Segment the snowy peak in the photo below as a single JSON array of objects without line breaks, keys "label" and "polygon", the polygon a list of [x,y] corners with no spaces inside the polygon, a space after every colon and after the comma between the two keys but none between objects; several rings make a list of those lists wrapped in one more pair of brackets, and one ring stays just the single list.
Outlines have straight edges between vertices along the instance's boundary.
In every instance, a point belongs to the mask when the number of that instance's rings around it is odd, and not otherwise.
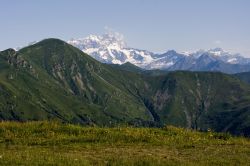
[{"label": "snowy peak", "polygon": [[101,35],[102,39],[101,40],[103,41],[105,45],[114,46],[114,45],[120,48],[126,48],[127,46],[125,40],[124,42],[124,37],[123,35],[116,32],[114,33],[107,33],[102,36]]},{"label": "snowy peak", "polygon": [[153,54],[149,52],[144,50],[135,49],[127,47],[126,43],[124,40],[124,36],[116,32],[113,33],[107,33],[103,35],[95,36],[97,35],[91,35],[85,38],[79,39],[73,39],[69,41],[68,42],[68,43],[73,45],[81,50],[86,53],[90,55],[96,59],[104,63],[121,64],[128,62],[132,63],[138,66],[143,67],[148,63],[149,63],[153,60],[152,55]]},{"label": "snowy peak", "polygon": [[208,52],[223,52],[225,51],[221,48],[217,47],[218,48],[209,49]]},{"label": "snowy peak", "polygon": [[91,48],[98,48],[102,47],[104,48],[108,48],[108,47],[117,49],[126,48],[126,44],[123,39],[123,36],[117,33],[111,34],[112,33],[107,33],[103,35],[89,35],[88,37],[79,39],[73,39],[67,42],[70,44],[78,46],[82,46],[82,50],[85,50]]},{"label": "snowy peak", "polygon": [[211,49],[207,51],[208,53],[213,55],[216,56],[222,56],[229,53],[225,52],[222,48],[213,48],[215,49]]}]

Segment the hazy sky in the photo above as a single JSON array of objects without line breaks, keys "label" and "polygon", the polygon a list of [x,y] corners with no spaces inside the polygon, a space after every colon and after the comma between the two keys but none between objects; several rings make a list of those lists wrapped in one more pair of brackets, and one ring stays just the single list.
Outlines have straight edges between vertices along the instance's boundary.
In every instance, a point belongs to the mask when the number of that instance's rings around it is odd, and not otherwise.
[{"label": "hazy sky", "polygon": [[22,46],[33,41],[51,37],[67,40],[71,38],[80,38],[88,36],[90,34],[101,34],[105,33],[104,27],[109,27],[123,34],[129,46],[156,52],[164,52],[169,49],[175,49],[178,51],[189,51],[199,49],[207,49],[217,47],[221,47],[229,51],[242,53],[246,56],[250,57],[250,0],[0,0],[0,50],[12,47]]}]

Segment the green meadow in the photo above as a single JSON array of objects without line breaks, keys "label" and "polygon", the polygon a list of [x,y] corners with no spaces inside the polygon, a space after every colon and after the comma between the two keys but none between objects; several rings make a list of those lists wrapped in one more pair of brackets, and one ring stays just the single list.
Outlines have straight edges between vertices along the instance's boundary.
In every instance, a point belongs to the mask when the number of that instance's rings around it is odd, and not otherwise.
[{"label": "green meadow", "polygon": [[0,122],[0,165],[93,165],[184,165],[250,165],[250,142],[249,138],[239,137],[235,137],[225,133],[215,133],[211,131],[205,132],[198,132],[190,130],[168,126],[161,128],[136,128],[124,126],[111,128],[91,127],[85,127],[76,125],[64,124],[57,122],[27,122],[23,123],[17,122]]}]

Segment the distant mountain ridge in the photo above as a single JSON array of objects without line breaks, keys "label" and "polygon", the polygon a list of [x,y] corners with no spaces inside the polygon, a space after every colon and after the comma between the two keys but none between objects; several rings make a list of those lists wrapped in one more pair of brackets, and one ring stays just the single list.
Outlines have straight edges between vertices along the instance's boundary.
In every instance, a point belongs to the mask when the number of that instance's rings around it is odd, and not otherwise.
[{"label": "distant mountain ridge", "polygon": [[128,47],[123,38],[121,34],[115,33],[107,33],[103,35],[91,35],[85,38],[79,39],[73,39],[68,41],[68,43],[78,48],[84,52],[90,55],[97,60],[103,63],[114,64],[123,64],[129,62],[137,66],[147,70],[157,69],[166,70],[179,70],[202,71],[219,71],[227,73],[232,73],[245,72],[250,71],[250,58],[246,58],[239,54],[234,54],[227,52],[220,48],[211,49],[207,50],[201,50],[191,53],[179,53],[174,50],[167,51],[166,53],[161,54],[157,54],[144,50],[137,49]]}]

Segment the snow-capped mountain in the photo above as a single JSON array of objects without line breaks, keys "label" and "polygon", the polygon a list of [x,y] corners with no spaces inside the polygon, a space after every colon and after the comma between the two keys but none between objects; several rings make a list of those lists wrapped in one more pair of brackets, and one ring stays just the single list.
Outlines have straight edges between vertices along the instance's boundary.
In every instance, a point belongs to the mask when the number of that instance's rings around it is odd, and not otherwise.
[{"label": "snow-capped mountain", "polygon": [[204,54],[208,54],[213,57],[226,63],[235,64],[248,64],[250,63],[250,59],[249,58],[245,58],[239,54],[233,54],[225,51],[221,48],[213,48],[215,49],[204,50],[200,50],[196,52],[189,54],[192,56],[196,58],[197,58],[202,55]]},{"label": "snow-capped mountain", "polygon": [[118,33],[107,33],[103,35],[91,35],[85,38],[77,39],[73,39],[67,42],[78,48],[84,52],[90,55],[97,60],[104,63],[115,64],[123,64],[129,62],[135,65],[148,70],[154,69],[171,70],[178,70],[213,71],[220,71],[228,73],[233,73],[246,71],[250,71],[250,59],[244,57],[239,54],[232,54],[227,52],[220,48],[211,49],[207,50],[199,50],[195,52],[187,53],[179,53],[174,50],[167,51],[166,53],[160,54],[155,54],[149,51],[132,48],[127,46],[126,42],[124,41],[123,36]]},{"label": "snow-capped mountain", "polygon": [[123,39],[123,36],[117,33],[105,33],[107,34],[97,36],[95,35],[91,35],[85,38],[79,39],[73,39],[67,42],[69,43],[95,58],[97,60],[104,63],[118,64],[122,64],[128,62],[129,62],[136,65],[141,67],[145,67],[148,64],[153,61],[152,53],[148,51],[131,48],[127,47],[127,46]]},{"label": "snow-capped mountain", "polygon": [[220,48],[216,48],[214,49],[204,50],[200,50],[185,56],[184,56],[177,61],[173,65],[168,67],[167,70],[181,70],[200,71],[220,71],[226,73],[234,73],[250,71],[250,60],[249,58],[245,58],[238,54],[231,54],[227,52]]}]

